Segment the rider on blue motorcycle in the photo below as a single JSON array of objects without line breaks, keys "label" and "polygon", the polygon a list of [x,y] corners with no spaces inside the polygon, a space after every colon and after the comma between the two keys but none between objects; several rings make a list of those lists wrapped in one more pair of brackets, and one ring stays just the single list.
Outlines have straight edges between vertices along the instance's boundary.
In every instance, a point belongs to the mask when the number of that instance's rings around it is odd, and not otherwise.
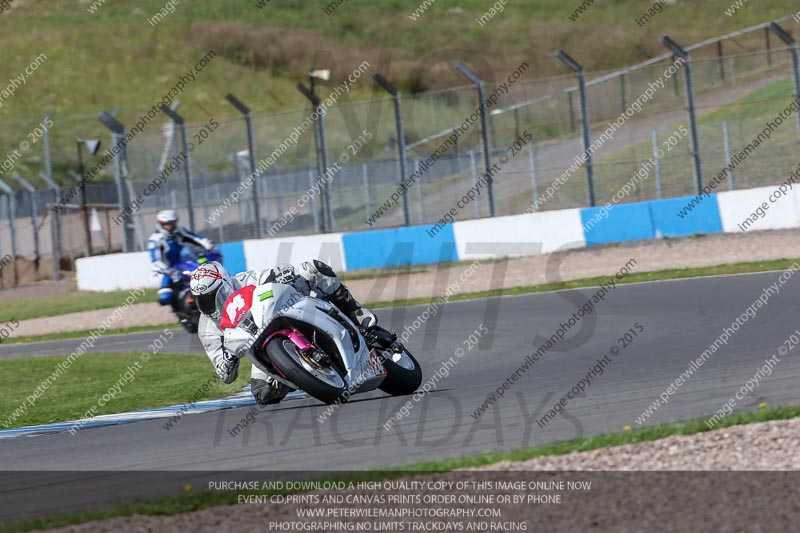
[{"label": "rider on blue motorcycle", "polygon": [[173,272],[173,266],[181,260],[181,250],[186,244],[200,247],[207,251],[212,250],[213,246],[210,240],[192,232],[185,228],[178,227],[178,216],[176,210],[163,210],[158,213],[156,219],[157,223],[156,230],[150,237],[148,241],[148,248],[154,272],[162,276],[161,284],[158,293],[158,300],[161,305],[171,305],[173,311],[177,312],[179,304],[174,297],[174,289],[172,276]]}]

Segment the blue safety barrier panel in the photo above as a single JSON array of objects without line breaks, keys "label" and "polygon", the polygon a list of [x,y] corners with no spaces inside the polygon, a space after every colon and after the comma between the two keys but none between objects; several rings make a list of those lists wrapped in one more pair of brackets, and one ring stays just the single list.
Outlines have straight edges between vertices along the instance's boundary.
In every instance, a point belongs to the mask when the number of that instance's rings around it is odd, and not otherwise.
[{"label": "blue safety barrier panel", "polygon": [[348,271],[371,268],[378,268],[457,261],[458,257],[452,225],[448,225],[437,230],[431,225],[413,226],[388,229],[374,230],[343,235],[342,240]]},{"label": "blue safety barrier panel", "polygon": [[[695,197],[686,197],[657,200],[648,202],[657,237],[679,237],[700,234],[722,233],[723,228],[716,194],[702,197],[701,202],[695,204],[691,211],[684,211],[687,206]],[[677,215],[683,211],[684,217]]]},{"label": "blue safety barrier panel", "polygon": [[649,206],[645,203],[620,204],[609,209],[606,217],[597,216],[605,209],[601,207],[581,209],[581,220],[587,245],[592,245],[637,240],[651,239],[655,237],[655,232],[650,213]]},{"label": "blue safety barrier panel", "polygon": [[234,274],[248,270],[245,259],[243,242],[234,242],[217,245],[223,255],[223,265],[233,274]]}]

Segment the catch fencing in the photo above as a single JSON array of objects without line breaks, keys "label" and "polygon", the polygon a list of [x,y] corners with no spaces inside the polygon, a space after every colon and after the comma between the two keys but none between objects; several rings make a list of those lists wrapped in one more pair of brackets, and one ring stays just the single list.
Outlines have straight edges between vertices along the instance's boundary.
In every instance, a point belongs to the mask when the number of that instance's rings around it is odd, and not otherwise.
[{"label": "catch fencing", "polygon": [[[697,194],[696,160],[700,166],[702,183],[708,183],[764,129],[766,123],[795,99],[793,47],[778,38],[776,31],[765,24],[684,48],[690,55],[698,152],[693,151],[692,135],[675,135],[676,130],[688,127],[686,69],[671,53],[614,72],[586,72],[585,110],[574,73],[536,79],[521,65],[513,72],[495,72],[483,79],[485,96],[490,97],[485,132],[478,121],[469,123],[479,106],[475,84],[398,97],[404,137],[400,147],[392,94],[366,101],[352,101],[346,92],[324,113],[323,124],[308,121],[314,105],[278,113],[250,112],[252,138],[248,139],[245,117],[233,107],[222,108],[205,122],[185,124],[187,145],[185,151],[179,124],[161,115],[127,143],[124,151],[85,187],[86,195],[74,194],[64,203],[67,186],[29,191],[7,171],[0,178],[14,190],[0,197],[0,250],[19,258],[12,267],[3,267],[4,284],[68,270],[75,258],[89,254],[144,250],[157,210],[176,208],[187,226],[192,214],[195,230],[218,242],[325,232],[355,231],[436,222],[486,173],[486,163],[506,159],[493,181],[494,216],[586,206],[620,200],[620,191],[643,166],[649,170],[620,201],[637,201]],[[800,127],[792,116],[727,177],[721,191],[781,183],[796,167]],[[607,137],[592,153],[593,183],[587,181],[587,165],[574,159],[583,152],[582,114],[586,112],[591,143]],[[487,217],[491,212],[486,190],[481,190],[476,200],[458,214],[461,219]],[[252,170],[248,140],[254,147],[254,165],[280,154],[245,187]],[[393,202],[399,183],[419,169],[421,177]],[[130,130],[139,114],[120,112],[118,120]],[[81,178],[61,167],[54,172],[68,174],[57,182],[74,183]],[[775,21],[790,31],[798,26],[791,16]],[[374,66],[355,83],[372,84]],[[657,148],[672,139],[674,147],[655,158]],[[400,175],[399,147],[405,149],[405,177]],[[333,82],[315,89],[321,99],[333,87]],[[608,125],[623,117],[623,124],[608,136]],[[558,184],[557,192],[542,202],[542,193]],[[45,175],[26,179],[45,188]],[[533,139],[516,149],[513,144],[527,134]],[[103,151],[95,157],[83,155],[90,169]],[[438,150],[437,162],[428,168],[426,161]]]}]

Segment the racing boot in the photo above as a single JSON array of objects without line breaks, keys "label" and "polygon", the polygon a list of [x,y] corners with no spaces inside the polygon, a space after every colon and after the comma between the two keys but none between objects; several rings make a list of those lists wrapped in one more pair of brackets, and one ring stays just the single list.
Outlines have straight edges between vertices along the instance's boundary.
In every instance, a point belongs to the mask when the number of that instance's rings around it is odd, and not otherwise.
[{"label": "racing boot", "polygon": [[345,313],[348,317],[363,328],[369,330],[377,325],[377,317],[370,311],[362,306],[352,295],[348,289],[344,284],[340,284],[338,288],[328,296],[328,300],[339,309]]},{"label": "racing boot", "polygon": [[267,375],[266,379],[251,378],[250,383],[251,391],[254,397],[260,405],[271,405],[279,403],[288,393],[293,391],[293,389],[275,379]]}]

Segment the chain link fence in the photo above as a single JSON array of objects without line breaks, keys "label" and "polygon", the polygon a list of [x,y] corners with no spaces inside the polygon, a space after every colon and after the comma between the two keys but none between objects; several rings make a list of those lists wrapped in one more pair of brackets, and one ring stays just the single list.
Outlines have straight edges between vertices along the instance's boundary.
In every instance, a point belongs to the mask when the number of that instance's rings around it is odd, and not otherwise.
[{"label": "chain link fence", "polygon": [[[165,116],[155,119],[126,145],[126,158],[119,157],[118,181],[87,184],[85,210],[80,195],[71,198],[58,215],[50,208],[59,201],[53,189],[31,192],[20,189],[0,197],[0,250],[10,250],[27,265],[9,278],[9,267],[3,268],[3,283],[46,276],[54,270],[43,261],[60,249],[59,269],[68,269],[76,257],[122,250],[144,250],[157,210],[176,208],[187,226],[193,214],[195,230],[220,243],[257,237],[257,222],[266,237],[397,227],[405,223],[403,200],[394,201],[401,180],[394,108],[391,97],[352,102],[345,93],[324,114],[325,157],[329,173],[324,175],[318,125],[309,119],[313,106],[277,113],[252,113],[255,162],[272,162],[252,180],[245,120],[231,110],[208,116],[207,122],[186,125],[187,148],[183,146],[179,129]],[[688,126],[685,69],[677,68],[667,77],[675,58],[667,55],[636,66],[612,72],[588,72],[586,92],[591,141],[597,140],[644,95],[653,94],[593,154],[595,204],[637,201],[697,194],[690,135],[675,133]],[[580,100],[573,74],[539,79],[510,79],[513,73],[495,73],[494,80],[486,80],[486,95],[494,95],[486,120],[490,162],[511,155],[493,179],[495,215],[588,206],[589,194],[585,164],[578,165],[553,196],[533,207],[537,198],[563,174],[583,151]],[[794,99],[792,50],[769,39],[769,29],[764,25],[690,47],[697,115],[699,155],[705,183],[716,175]],[[435,224],[485,173],[481,121],[462,127],[479,109],[476,86],[467,86],[401,97],[400,106],[405,133],[406,177],[425,166],[425,161],[450,138],[455,127],[463,130],[406,192],[409,224]],[[798,166],[799,128],[793,116],[731,173],[721,191],[780,183]],[[485,189],[457,218],[480,218],[491,214]],[[644,167],[648,172],[621,201],[618,192]],[[512,154],[507,149],[528,132],[532,140]],[[328,200],[332,225],[328,228],[324,216]],[[780,22],[792,30],[797,24],[790,19]],[[16,188],[8,172],[0,177]],[[332,88],[317,88],[322,98]],[[506,90],[494,90],[506,82]]]}]

